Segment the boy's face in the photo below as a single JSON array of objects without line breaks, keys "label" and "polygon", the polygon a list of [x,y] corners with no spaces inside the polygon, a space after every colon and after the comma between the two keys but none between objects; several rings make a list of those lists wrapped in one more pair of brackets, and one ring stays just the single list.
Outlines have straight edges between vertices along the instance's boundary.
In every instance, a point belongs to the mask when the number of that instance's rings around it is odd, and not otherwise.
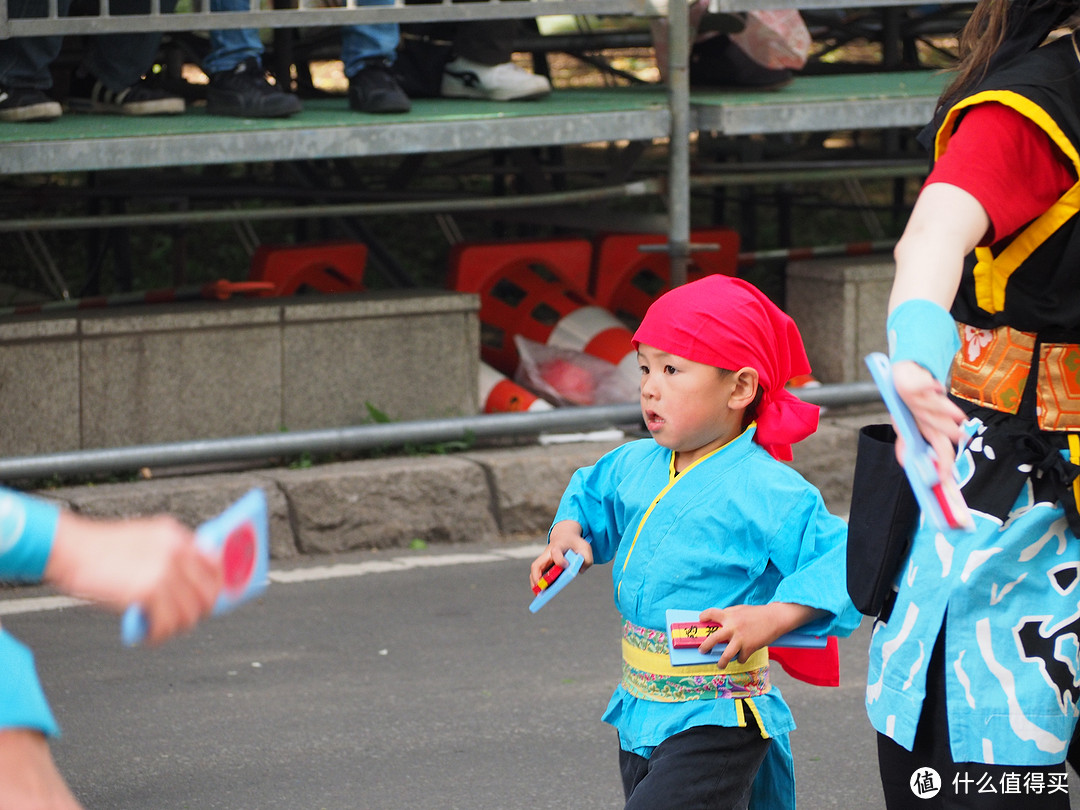
[{"label": "boy's face", "polygon": [[[676,469],[681,470],[694,461],[735,438],[742,432],[742,417],[746,406],[743,402],[746,385],[741,372],[726,373],[714,367],[664,352],[641,343],[637,352],[641,371],[640,393],[642,411],[647,428],[658,443],[676,453]],[[753,373],[754,383],[750,398],[756,390],[756,373]]]}]

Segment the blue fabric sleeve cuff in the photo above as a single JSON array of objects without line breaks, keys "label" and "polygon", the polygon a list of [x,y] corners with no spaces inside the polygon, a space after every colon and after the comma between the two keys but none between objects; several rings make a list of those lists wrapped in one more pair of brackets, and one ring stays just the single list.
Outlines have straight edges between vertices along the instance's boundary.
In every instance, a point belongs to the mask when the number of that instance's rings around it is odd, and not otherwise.
[{"label": "blue fabric sleeve cuff", "polygon": [[42,579],[53,544],[60,512],[59,507],[46,501],[28,496],[0,487],[0,581],[38,582]]},{"label": "blue fabric sleeve cuff", "polygon": [[925,299],[910,299],[897,306],[889,315],[886,323],[890,354],[890,360],[894,363],[907,360],[915,362],[927,369],[942,384],[947,381],[953,360],[960,347],[960,342],[956,324],[949,312],[937,304]]},{"label": "blue fabric sleeve cuff", "polygon": [[26,728],[39,730],[48,735],[55,736],[59,734],[59,729],[43,692],[37,675],[32,651],[5,631],[0,630],[0,672],[3,676],[0,680],[0,728]]}]

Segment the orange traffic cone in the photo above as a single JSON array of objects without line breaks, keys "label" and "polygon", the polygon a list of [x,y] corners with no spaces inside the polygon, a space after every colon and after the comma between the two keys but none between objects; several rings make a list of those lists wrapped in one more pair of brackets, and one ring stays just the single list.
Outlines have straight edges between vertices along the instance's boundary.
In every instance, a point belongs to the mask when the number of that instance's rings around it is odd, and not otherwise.
[{"label": "orange traffic cone", "polygon": [[518,335],[541,344],[584,352],[616,365],[636,383],[639,375],[630,332],[608,312],[595,304],[585,291],[592,248],[586,240],[559,240],[544,242],[465,244],[456,246],[450,257],[450,282],[453,289],[480,294],[481,348],[482,359],[506,375],[513,375],[520,359],[512,337]]},{"label": "orange traffic cone", "polygon": [[479,370],[479,400],[482,404],[484,413],[535,411],[552,410],[552,405],[482,361]]}]

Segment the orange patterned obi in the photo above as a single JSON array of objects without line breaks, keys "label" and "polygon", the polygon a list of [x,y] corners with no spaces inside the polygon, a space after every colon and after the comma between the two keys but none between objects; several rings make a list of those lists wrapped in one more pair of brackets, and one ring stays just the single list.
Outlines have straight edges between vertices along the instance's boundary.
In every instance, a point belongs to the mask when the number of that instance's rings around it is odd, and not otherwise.
[{"label": "orange patterned obi", "polygon": [[[1030,373],[1037,335],[1004,326],[989,331],[958,323],[961,347],[953,362],[951,390],[954,395],[977,404],[1007,413],[1016,414]],[[1080,431],[1080,344],[1041,343],[1039,347],[1036,395],[1036,418],[1039,429],[1049,431]]]}]

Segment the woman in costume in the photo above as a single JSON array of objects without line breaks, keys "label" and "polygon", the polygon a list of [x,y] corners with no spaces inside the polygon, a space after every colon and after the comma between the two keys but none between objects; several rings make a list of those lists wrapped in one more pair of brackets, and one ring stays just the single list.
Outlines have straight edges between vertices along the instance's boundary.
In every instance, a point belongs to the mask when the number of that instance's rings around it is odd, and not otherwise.
[{"label": "woman in costume", "polygon": [[866,698],[869,717],[879,736],[879,764],[888,807],[1068,808],[1065,759],[1076,721],[1080,682],[1080,554],[1077,476],[1080,462],[1080,222],[1080,54],[1074,34],[1037,47],[1076,10],[1076,4],[1031,0],[981,0],[964,30],[958,76],[946,91],[933,129],[935,162],[895,251],[896,270],[887,325],[895,385],[950,474],[954,455],[957,477],[975,520],[975,532],[939,532],[923,521],[896,578],[896,591],[873,629]]}]

